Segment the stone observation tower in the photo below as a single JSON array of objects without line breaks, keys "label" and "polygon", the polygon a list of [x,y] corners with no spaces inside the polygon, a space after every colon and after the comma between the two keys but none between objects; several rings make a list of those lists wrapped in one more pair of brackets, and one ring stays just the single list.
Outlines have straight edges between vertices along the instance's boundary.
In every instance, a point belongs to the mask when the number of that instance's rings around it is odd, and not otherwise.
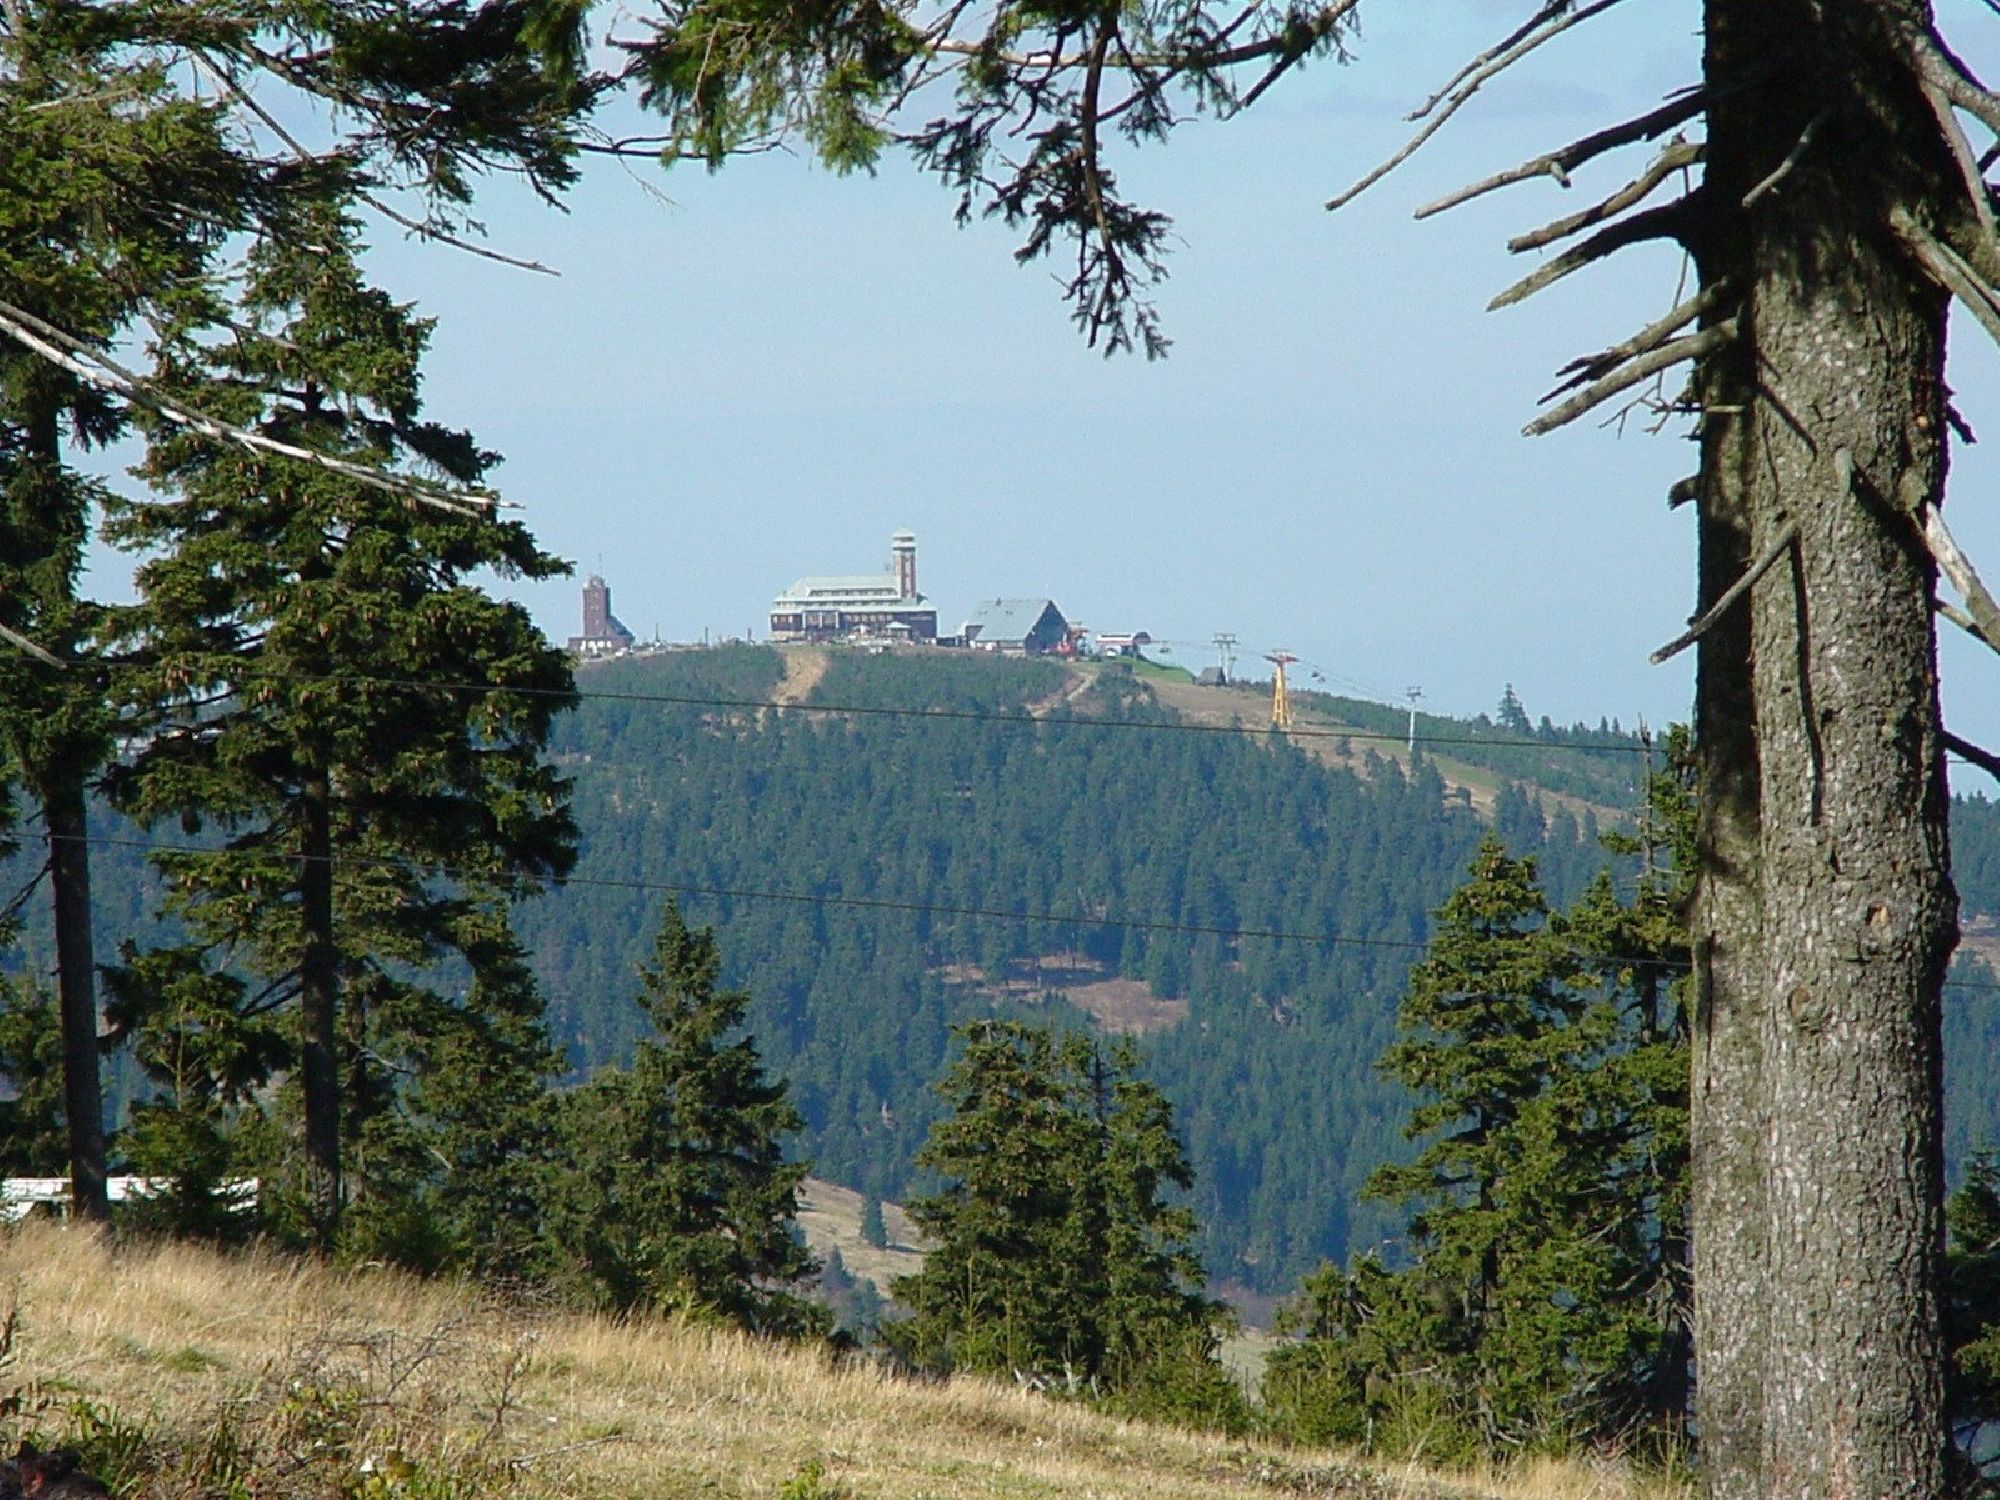
[{"label": "stone observation tower", "polygon": [[580,635],[569,639],[568,648],[572,654],[585,657],[615,654],[633,647],[635,637],[612,613],[609,586],[601,576],[592,573],[582,587],[582,630]]},{"label": "stone observation tower", "polygon": [[892,535],[892,551],[893,569],[901,600],[909,601],[921,598],[917,587],[916,538],[912,531],[900,530]]}]

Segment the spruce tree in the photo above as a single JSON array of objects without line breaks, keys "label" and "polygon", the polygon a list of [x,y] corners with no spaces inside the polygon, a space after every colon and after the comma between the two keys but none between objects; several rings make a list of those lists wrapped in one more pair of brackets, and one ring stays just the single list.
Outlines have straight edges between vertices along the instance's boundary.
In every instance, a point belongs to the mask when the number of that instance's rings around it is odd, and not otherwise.
[{"label": "spruce tree", "polygon": [[1471,1400],[1471,1419],[1488,1440],[1522,1437],[1558,1419],[1545,1385],[1560,1378],[1550,1366],[1561,1357],[1525,1319],[1529,1310],[1592,1270],[1591,1257],[1558,1229],[1592,1183],[1572,1180],[1560,1158],[1560,1132],[1588,1117],[1588,1105],[1556,1090],[1609,1031],[1608,1017],[1586,1016],[1575,964],[1546,931],[1547,909],[1532,859],[1515,859],[1490,835],[1472,861],[1469,878],[1440,908],[1426,957],[1411,972],[1398,1023],[1402,1038],[1385,1052],[1380,1067],[1418,1095],[1405,1135],[1425,1143],[1411,1163],[1379,1169],[1368,1185],[1369,1196],[1415,1205],[1407,1235],[1420,1272],[1447,1306],[1438,1341],[1439,1378]]},{"label": "spruce tree", "polygon": [[[104,668],[97,652],[105,611],[79,593],[84,557],[104,489],[78,458],[120,437],[130,414],[87,381],[16,339],[0,336],[0,631],[0,780],[16,782],[40,812],[57,961],[57,1008],[73,1211],[88,1220],[108,1217],[98,1069],[99,1033],[86,807],[89,785],[112,748]],[[10,5],[0,36],[0,300],[95,346],[107,346],[204,270],[215,243],[235,221],[245,177],[223,144],[212,107],[176,96],[163,67],[114,55],[70,7]]]},{"label": "spruce tree", "polygon": [[165,1184],[137,1213],[145,1228],[188,1237],[227,1238],[247,1234],[258,1226],[234,1195],[233,1183],[256,1171],[263,1152],[252,1151],[259,1098],[294,1054],[287,1028],[271,1004],[284,996],[283,985],[252,987],[242,975],[211,968],[201,947],[192,944],[143,953],[129,940],[120,947],[121,962],[106,971],[110,1018],[119,1030],[133,1037],[133,1058],[149,1083],[148,1096],[135,1104],[118,1143],[133,1171]]},{"label": "spruce tree", "polygon": [[64,1077],[61,1033],[56,1023],[54,999],[23,976],[0,975],[0,1075],[11,1085],[12,1097],[0,1101],[0,1176],[52,1176],[65,1171],[71,1158],[64,1114]]},{"label": "spruce tree", "polygon": [[870,1194],[865,1199],[859,1222],[859,1234],[865,1244],[875,1248],[885,1248],[888,1243],[888,1231],[882,1201],[878,1195]]},{"label": "spruce tree", "polygon": [[1418,1094],[1406,1134],[1422,1145],[1413,1161],[1377,1171],[1369,1194],[1410,1206],[1407,1268],[1393,1269],[1374,1256],[1311,1276],[1288,1320],[1306,1338],[1273,1358],[1265,1395],[1283,1423],[1303,1435],[1464,1457],[1522,1447],[1556,1449],[1643,1432],[1667,1445],[1679,1440],[1686,1414],[1688,1349],[1686,1044],[1679,992],[1687,965],[1682,909],[1689,806],[1684,778],[1662,777],[1640,832],[1606,842],[1646,860],[1632,901],[1621,900],[1607,873],[1567,913],[1549,913],[1531,860],[1513,860],[1491,835],[1476,854],[1467,882],[1440,908],[1427,956],[1410,973],[1399,1030],[1381,1066]]},{"label": "spruce tree", "polygon": [[1598,993],[1619,1010],[1618,1043],[1595,1063],[1611,1124],[1600,1138],[1603,1169],[1626,1206],[1617,1233],[1627,1279],[1619,1295],[1647,1318],[1643,1365],[1624,1388],[1607,1391],[1600,1403],[1602,1424],[1640,1426],[1668,1446],[1685,1441],[1691,1402],[1693,1286],[1689,1215],[1689,1002],[1692,985],[1687,913],[1696,869],[1694,755],[1688,729],[1675,725],[1665,739],[1661,766],[1649,764],[1645,801],[1636,830],[1603,835],[1607,850],[1638,865],[1629,899],[1620,897],[1607,870],[1557,919],[1558,932],[1589,971]]},{"label": "spruce tree", "polygon": [[[486,595],[472,575],[543,578],[563,571],[519,524],[412,502],[354,476],[163,425],[153,429],[143,475],[173,503],[122,506],[111,533],[144,558],[136,574],[141,601],[124,621],[128,703],[143,741],[110,782],[118,803],[148,826],[201,839],[154,856],[168,886],[167,913],[188,931],[186,970],[238,984],[225,1029],[252,1025],[281,1007],[291,1016],[283,1059],[302,1128],[280,1176],[303,1187],[303,1227],[320,1246],[333,1247],[349,1196],[403,1193],[431,1149],[402,1127],[411,1095],[401,1082],[490,996],[517,985],[518,954],[503,934],[507,905],[567,869],[573,856],[565,784],[540,758],[553,716],[570,702],[570,668],[519,608]],[[429,326],[363,280],[340,183],[323,199],[296,202],[283,230],[255,241],[234,307],[195,306],[161,343],[161,379],[193,404],[269,435],[373,469],[404,469],[475,485],[494,460],[468,436],[422,419],[418,370]],[[173,990],[138,975],[123,987],[126,1026],[172,1025]],[[548,1058],[536,1023],[495,1054],[496,1068],[538,1074]],[[233,332],[219,342],[205,332],[227,319]]]},{"label": "spruce tree", "polygon": [[564,1099],[561,1169],[551,1190],[549,1240],[560,1271],[598,1302],[617,1309],[668,1309],[721,1319],[753,1332],[785,1336],[826,1331],[824,1316],[799,1291],[816,1266],[797,1228],[797,1194],[809,1167],[786,1159],[786,1142],[803,1126],[785,1081],[767,1077],[753,1040],[739,1033],[750,997],[719,987],[720,955],[712,929],[690,929],[675,902],[669,899],[637,1000],[652,1024],[629,1069],[607,1069]]},{"label": "spruce tree", "polygon": [[1944,1330],[1950,1358],[1947,1406],[1957,1437],[1968,1458],[1978,1467],[1989,1492],[2000,1474],[2000,1459],[1986,1435],[2000,1418],[2000,1165],[1990,1153],[1982,1153],[1970,1162],[1964,1180],[1948,1201],[1949,1242]]},{"label": "spruce tree", "polygon": [[994,1020],[963,1025],[964,1052],[937,1088],[949,1112],[934,1124],[917,1162],[948,1179],[942,1191],[910,1203],[908,1213],[932,1244],[920,1273],[897,1280],[892,1292],[912,1313],[895,1335],[921,1367],[1087,1378],[1103,1366],[1106,1339],[1098,1315],[1106,1299],[1103,1204],[1092,1180],[1101,1152],[1087,1097],[1090,1051],[1087,1040]]},{"label": "spruce tree", "polygon": [[[571,181],[574,120],[593,94],[581,67],[583,0],[485,0],[449,5],[327,5],[304,0],[10,0],[0,11],[0,198],[6,203],[0,258],[0,692],[0,781],[18,783],[37,806],[46,832],[74,1206],[83,1218],[106,1217],[94,934],[91,929],[89,787],[113,746],[101,645],[106,612],[78,592],[82,561],[105,489],[78,459],[121,436],[137,411],[217,414],[126,371],[107,351],[195,329],[191,310],[207,297],[209,335],[221,337],[235,320],[210,291],[218,250],[234,236],[290,233],[293,202],[341,181],[349,195],[414,232],[463,244],[473,176],[500,167],[516,171],[546,197]],[[290,137],[282,120],[317,111],[331,118],[334,140],[318,152]],[[252,446],[271,439],[252,425],[235,433]],[[385,195],[406,189],[401,209]]]},{"label": "spruce tree", "polygon": [[1165,1099],[1136,1073],[1137,1055],[1124,1046],[1109,1055],[1092,1039],[1004,1021],[978,1021],[960,1027],[965,1050],[938,1087],[950,1112],[935,1124],[918,1161],[948,1179],[942,1191],[911,1204],[910,1214],[932,1244],[920,1273],[897,1280],[893,1291],[911,1315],[887,1332],[907,1356],[922,1367],[1011,1373],[1126,1397],[1135,1405],[1234,1424],[1241,1414],[1214,1359],[1222,1310],[1203,1295],[1203,1271],[1190,1246],[1197,1228],[1191,1213],[1168,1198],[1193,1184]]}]

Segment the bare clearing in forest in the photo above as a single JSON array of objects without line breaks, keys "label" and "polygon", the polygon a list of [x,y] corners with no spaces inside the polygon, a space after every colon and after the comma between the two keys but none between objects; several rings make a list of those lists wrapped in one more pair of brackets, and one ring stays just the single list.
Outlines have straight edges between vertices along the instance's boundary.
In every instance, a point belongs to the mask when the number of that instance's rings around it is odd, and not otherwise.
[{"label": "bare clearing in forest", "polygon": [[784,670],[784,675],[773,691],[773,702],[788,706],[804,703],[826,675],[830,661],[828,648],[808,645],[788,645],[777,648]]}]

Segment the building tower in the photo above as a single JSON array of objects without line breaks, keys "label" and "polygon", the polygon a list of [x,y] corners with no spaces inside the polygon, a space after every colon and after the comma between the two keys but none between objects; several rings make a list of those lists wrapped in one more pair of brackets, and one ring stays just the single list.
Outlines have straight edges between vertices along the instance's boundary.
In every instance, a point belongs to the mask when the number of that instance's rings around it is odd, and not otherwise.
[{"label": "building tower", "polygon": [[900,600],[913,600],[918,598],[916,559],[916,538],[913,532],[901,529],[892,536],[892,562]]},{"label": "building tower", "polygon": [[587,640],[603,640],[611,637],[610,591],[607,583],[600,575],[593,574],[588,576],[582,588],[582,636]]},{"label": "building tower", "polygon": [[592,573],[582,587],[582,633],[569,639],[569,649],[574,654],[586,657],[605,655],[632,649],[636,637],[612,614],[609,586],[601,576]]}]

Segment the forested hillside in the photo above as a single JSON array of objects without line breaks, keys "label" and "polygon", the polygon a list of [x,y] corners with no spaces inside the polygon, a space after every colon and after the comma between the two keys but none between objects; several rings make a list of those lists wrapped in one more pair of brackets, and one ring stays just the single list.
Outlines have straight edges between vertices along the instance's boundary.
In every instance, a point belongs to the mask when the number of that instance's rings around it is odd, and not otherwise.
[{"label": "forested hillside", "polygon": [[[910,1159],[929,1128],[952,1021],[999,1006],[1046,1005],[1092,980],[1141,980],[1154,1000],[1186,1003],[1186,1018],[1153,1038],[1153,1075],[1169,1090],[1189,1140],[1210,1262],[1221,1271],[1280,1288],[1321,1255],[1346,1251],[1352,1190],[1394,1144],[1401,1109],[1374,1072],[1403,970],[1424,938],[1424,915],[1455,883],[1481,825],[1428,767],[1410,777],[1364,750],[1342,771],[1265,736],[1178,732],[1130,677],[1102,674],[1048,723],[1019,722],[1021,710],[1064,691],[1065,669],[1045,662],[836,655],[812,700],[856,708],[922,710],[926,714],[770,712],[614,699],[616,692],[727,700],[768,700],[783,673],[777,652],[743,649],[621,663],[584,674],[585,703],[561,736],[585,841],[575,883],[520,916],[550,997],[555,1028],[585,1066],[619,1055],[630,1039],[606,1024],[603,997],[629,983],[658,893],[587,882],[649,881],[683,888],[692,915],[721,926],[734,978],[756,997],[751,1020],[772,1067],[793,1077],[820,1173],[890,1197],[909,1190]],[[1548,861],[1559,886],[1596,860],[1571,819]],[[1090,914],[1106,923],[1009,921],[996,912]],[[1373,1238],[1384,1226],[1364,1218],[1354,1231]],[[784,894],[785,901],[693,891]],[[1104,727],[1093,716],[1156,727]],[[1233,938],[1239,928],[1287,936]]]},{"label": "forested hillside", "polygon": [[[933,1120],[953,1022],[979,1014],[1033,1012],[1142,1033],[1147,1067],[1174,1105],[1195,1171],[1203,1252],[1216,1275],[1283,1292],[1313,1263],[1394,1238],[1395,1222],[1355,1193],[1372,1168],[1400,1150],[1406,1099],[1376,1072],[1407,970],[1428,935],[1428,915],[1458,882],[1486,821],[1420,750],[1412,768],[1386,758],[1401,714],[1314,696],[1311,707],[1359,730],[1347,744],[1199,730],[1163,709],[1130,671],[965,656],[832,653],[817,676],[773,648],[733,647],[630,659],[588,669],[551,748],[573,783],[582,854],[571,883],[519,912],[556,1032],[580,1074],[630,1055],[644,1017],[629,1001],[670,888],[694,921],[717,923],[726,981],[751,990],[749,1024],[772,1071],[791,1077],[819,1175],[892,1199],[921,1188],[911,1161]],[[1566,902],[1605,860],[1588,808],[1632,802],[1644,763],[1620,732],[1424,718],[1418,729],[1454,762],[1539,778],[1501,786],[1491,819],[1517,851],[1538,853],[1553,901]],[[1947,993],[1954,1154],[2000,1139],[1995,1102],[1977,1061],[2000,1043],[2000,997],[1981,970]],[[1955,844],[1970,929],[2000,907],[2000,806],[1961,801]],[[145,930],[151,894],[135,847],[103,848],[96,890],[103,930],[113,938]],[[45,962],[46,936],[29,930],[29,963]],[[19,855],[4,893],[33,873]],[[105,839],[134,835],[101,819]]]},{"label": "forested hillside", "polygon": [[[627,985],[660,894],[621,881],[679,886],[694,916],[720,924],[732,979],[753,991],[752,1022],[771,1065],[794,1078],[821,1174],[893,1198],[912,1189],[910,1159],[930,1124],[951,1021],[995,1008],[1099,1002],[1109,978],[1143,982],[1156,1006],[1138,1005],[1138,1020],[1173,1022],[1148,1034],[1149,1062],[1188,1135],[1206,1254],[1217,1274],[1280,1290],[1314,1262],[1394,1233],[1382,1210],[1353,1196],[1370,1169],[1398,1148],[1405,1100],[1375,1072],[1407,967],[1427,935],[1427,915],[1458,881],[1483,824],[1422,758],[1410,775],[1354,739],[1349,765],[1330,765],[1273,736],[1182,732],[1136,680],[1110,668],[1082,686],[1051,662],[836,654],[806,702],[875,712],[759,712],[730,705],[771,700],[786,675],[778,651],[740,648],[615,663],[583,674],[584,704],[560,734],[585,839],[576,882],[521,915],[562,1036],[586,1068],[628,1046],[603,998]],[[1604,860],[1590,820],[1541,803],[1533,785],[1500,797],[1496,819],[1517,848],[1536,844],[1554,900],[1566,901]],[[1572,732],[1543,729],[1548,749],[1492,746],[1491,756],[1558,762]],[[1609,799],[1601,752],[1564,787]],[[1501,726],[1431,721],[1424,733],[1507,740]],[[996,913],[1087,914],[1104,922],[1009,921]],[[1641,771],[1624,738],[1627,801]],[[1050,717],[1020,723],[1030,704]]]}]

